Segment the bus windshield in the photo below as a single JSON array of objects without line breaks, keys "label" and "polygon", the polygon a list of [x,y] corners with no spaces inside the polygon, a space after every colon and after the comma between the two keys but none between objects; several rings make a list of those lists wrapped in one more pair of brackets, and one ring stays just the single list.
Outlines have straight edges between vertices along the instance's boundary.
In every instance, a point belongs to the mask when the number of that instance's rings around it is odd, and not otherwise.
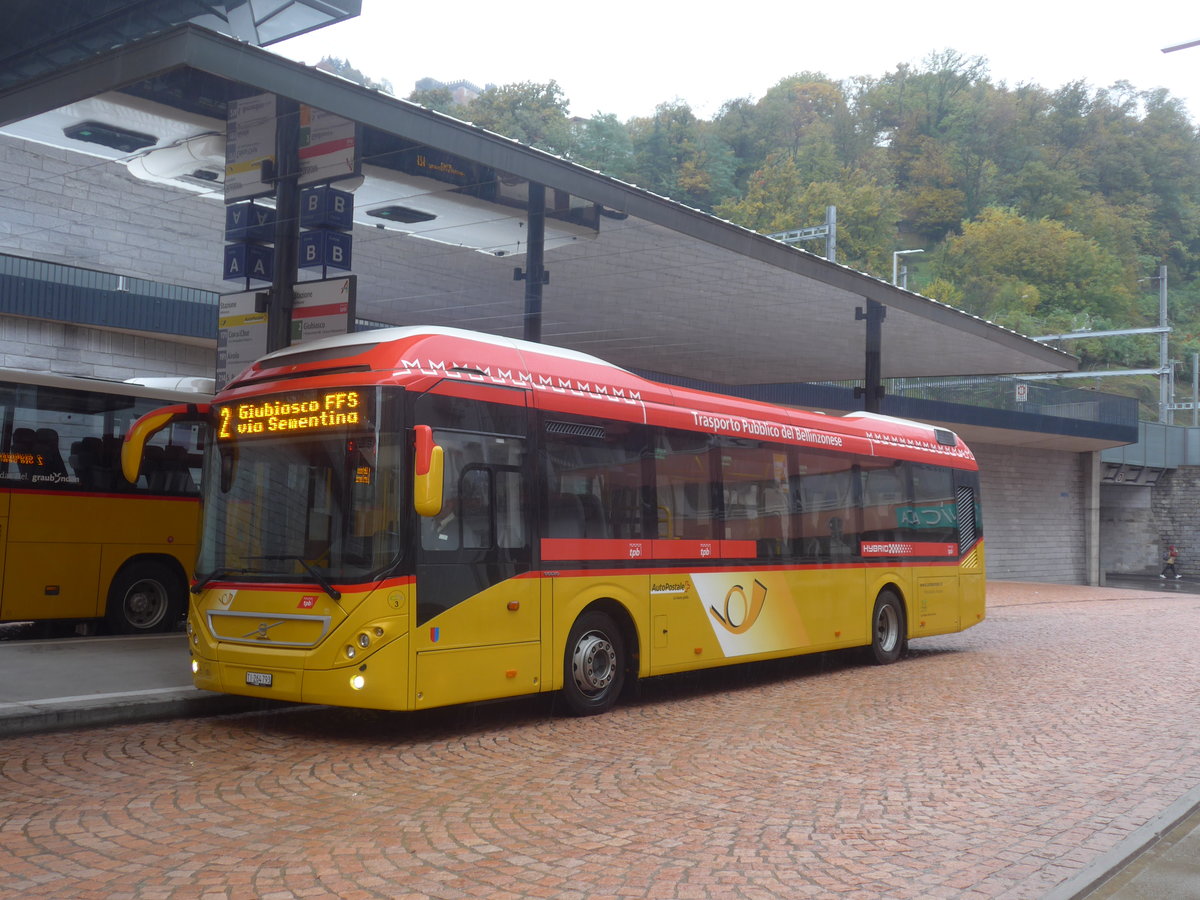
[{"label": "bus windshield", "polygon": [[[401,490],[404,459],[397,429],[381,427],[381,390],[370,389],[345,392],[309,392],[214,407],[217,421],[215,444],[206,458],[203,482],[204,521],[196,572],[201,582],[234,575],[273,581],[314,581],[333,595],[333,583],[360,583],[381,577],[400,555]],[[338,403],[354,405],[345,410],[329,410]]]}]

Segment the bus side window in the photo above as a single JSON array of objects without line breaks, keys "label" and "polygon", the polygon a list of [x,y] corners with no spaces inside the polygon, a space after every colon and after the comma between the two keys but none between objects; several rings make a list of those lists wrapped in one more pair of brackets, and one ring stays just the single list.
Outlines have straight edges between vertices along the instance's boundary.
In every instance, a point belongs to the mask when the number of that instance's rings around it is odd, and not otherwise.
[{"label": "bus side window", "polygon": [[546,420],[543,450],[543,471],[542,500],[546,521],[546,536],[552,538],[599,539],[641,539],[645,534],[646,476],[644,463],[646,454],[644,427],[613,421],[570,420],[565,419]]},{"label": "bus side window", "polygon": [[487,468],[471,468],[464,472],[460,484],[459,494],[461,517],[461,540],[464,549],[484,549],[493,546],[492,521],[492,484],[491,473]]},{"label": "bus side window", "polygon": [[717,519],[719,484],[714,484],[711,465],[713,446],[711,438],[708,434],[665,430],[658,435],[655,471],[659,513],[658,536],[666,539],[711,540],[717,538]]}]

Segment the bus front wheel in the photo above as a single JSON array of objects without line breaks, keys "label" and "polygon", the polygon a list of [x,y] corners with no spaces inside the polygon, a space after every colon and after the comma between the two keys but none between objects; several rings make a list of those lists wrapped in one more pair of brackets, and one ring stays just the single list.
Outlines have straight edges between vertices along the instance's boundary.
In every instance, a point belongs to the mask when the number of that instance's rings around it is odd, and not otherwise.
[{"label": "bus front wheel", "polygon": [[122,634],[143,634],[167,631],[174,627],[182,615],[186,588],[176,573],[166,564],[157,560],[142,560],[128,565],[117,574],[110,588],[105,617],[110,630]]},{"label": "bus front wheel", "polygon": [[872,616],[872,631],[871,656],[877,664],[889,664],[895,662],[903,655],[907,642],[904,609],[900,600],[892,591],[882,591],[876,600]]},{"label": "bus front wheel", "polygon": [[571,629],[565,650],[563,695],[569,711],[576,716],[591,716],[607,711],[614,705],[622,689],[625,678],[626,660],[623,636],[613,620],[604,613],[593,611],[580,615]]}]

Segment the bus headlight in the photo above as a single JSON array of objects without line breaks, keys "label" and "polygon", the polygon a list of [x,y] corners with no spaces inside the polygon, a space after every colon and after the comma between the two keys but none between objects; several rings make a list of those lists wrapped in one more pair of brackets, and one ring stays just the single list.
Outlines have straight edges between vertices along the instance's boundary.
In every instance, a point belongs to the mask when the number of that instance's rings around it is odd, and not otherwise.
[{"label": "bus headlight", "polygon": [[370,646],[371,640],[369,635],[364,632],[358,635],[357,640],[359,647],[366,649]]},{"label": "bus headlight", "polygon": [[347,645],[345,649],[345,654],[348,659],[353,659],[357,654],[356,648],[352,645]]}]

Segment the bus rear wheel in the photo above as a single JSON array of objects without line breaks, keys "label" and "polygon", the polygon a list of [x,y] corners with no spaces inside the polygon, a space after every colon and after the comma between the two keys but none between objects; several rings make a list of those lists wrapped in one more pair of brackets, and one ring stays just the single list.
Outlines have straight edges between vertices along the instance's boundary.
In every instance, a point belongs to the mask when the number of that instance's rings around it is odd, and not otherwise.
[{"label": "bus rear wheel", "polygon": [[569,635],[565,651],[563,696],[570,712],[577,716],[588,716],[602,713],[612,708],[621,692],[625,680],[626,658],[623,636],[613,620],[606,614],[593,611],[581,615],[574,624]]},{"label": "bus rear wheel", "polygon": [[895,662],[903,655],[907,642],[904,609],[900,600],[892,591],[884,591],[877,597],[872,616],[872,631],[871,656],[877,664],[889,664]]},{"label": "bus rear wheel", "polygon": [[128,565],[117,574],[110,587],[105,616],[109,628],[113,633],[130,634],[142,634],[168,631],[176,625],[183,612],[186,588],[177,574],[166,564],[157,560],[142,560]]}]

